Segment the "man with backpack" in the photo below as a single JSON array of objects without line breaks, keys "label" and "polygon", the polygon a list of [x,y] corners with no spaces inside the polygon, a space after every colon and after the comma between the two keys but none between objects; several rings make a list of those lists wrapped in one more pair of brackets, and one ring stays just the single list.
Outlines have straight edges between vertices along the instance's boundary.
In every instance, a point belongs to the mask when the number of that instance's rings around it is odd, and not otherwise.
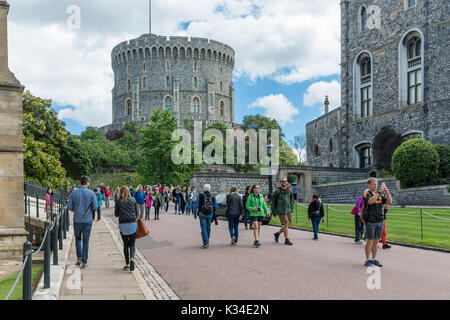
[{"label": "man with backpack", "polygon": [[[384,185],[378,190],[378,183],[377,179],[372,177],[368,179],[368,191],[364,193],[363,198],[364,204],[361,217],[366,226],[366,232],[367,242],[365,247],[366,261],[364,265],[367,267],[374,266],[383,267],[376,258],[379,240],[380,240],[384,226],[384,214],[382,209],[383,205],[388,205],[392,204],[392,198],[387,187]],[[369,258],[372,254],[372,259]]]},{"label": "man with backpack", "polygon": [[279,215],[280,222],[283,226],[279,231],[274,234],[275,242],[279,243],[279,236],[283,233],[285,237],[285,245],[293,245],[293,243],[289,240],[288,235],[289,228],[292,222],[292,216],[294,209],[294,195],[291,189],[292,188],[288,188],[287,179],[286,177],[281,177],[280,182],[281,187],[276,191],[273,198],[272,207],[272,212],[274,216]]},{"label": "man with backpack", "polygon": [[211,229],[211,223],[214,218],[214,213],[218,206],[217,202],[215,198],[211,193],[211,187],[209,184],[205,184],[203,189],[203,193],[199,194],[199,205],[197,211],[194,215],[194,218],[197,219],[197,215],[199,217],[203,244],[202,248],[206,249],[209,248],[209,244]]}]

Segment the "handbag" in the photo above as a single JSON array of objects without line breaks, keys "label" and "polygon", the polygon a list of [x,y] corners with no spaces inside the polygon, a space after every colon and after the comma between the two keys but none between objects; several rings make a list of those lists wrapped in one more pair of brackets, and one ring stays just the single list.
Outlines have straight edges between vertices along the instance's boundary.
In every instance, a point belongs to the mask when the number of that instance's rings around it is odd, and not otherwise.
[{"label": "handbag", "polygon": [[139,219],[137,220],[137,224],[136,239],[138,239],[143,238],[147,236],[150,232],[147,226],[143,220],[144,219]]}]

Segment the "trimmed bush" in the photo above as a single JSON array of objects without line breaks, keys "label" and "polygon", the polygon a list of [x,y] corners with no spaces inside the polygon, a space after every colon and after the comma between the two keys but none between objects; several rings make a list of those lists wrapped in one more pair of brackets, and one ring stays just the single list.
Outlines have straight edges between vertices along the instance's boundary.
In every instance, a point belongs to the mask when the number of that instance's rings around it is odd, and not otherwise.
[{"label": "trimmed bush", "polygon": [[435,182],[438,176],[439,159],[439,155],[434,146],[427,141],[420,138],[415,138],[407,141],[400,145],[394,153],[392,161],[392,170],[397,179],[398,179],[403,183],[405,187],[417,187],[431,185]]},{"label": "trimmed bush", "polygon": [[439,155],[439,157],[440,161],[438,170],[439,172],[439,176],[444,179],[450,179],[450,145],[448,144],[436,144],[438,145],[434,145]]}]

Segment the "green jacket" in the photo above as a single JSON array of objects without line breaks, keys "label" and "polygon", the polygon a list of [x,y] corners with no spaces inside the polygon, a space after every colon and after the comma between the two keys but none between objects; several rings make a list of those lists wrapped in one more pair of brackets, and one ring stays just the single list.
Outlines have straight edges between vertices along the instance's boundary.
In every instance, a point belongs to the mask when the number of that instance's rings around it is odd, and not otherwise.
[{"label": "green jacket", "polygon": [[[266,203],[265,202],[263,194],[259,194],[259,197],[253,193],[249,195],[246,203],[246,207],[250,214],[250,216],[264,216],[264,212],[268,213],[269,211]],[[257,207],[261,208],[260,209],[260,210],[256,212],[253,210]]]},{"label": "green jacket", "polygon": [[162,206],[164,202],[163,198],[161,194],[162,193],[158,193],[153,197],[153,201],[158,203],[159,206]]},{"label": "green jacket", "polygon": [[274,215],[283,215],[292,213],[294,210],[294,196],[293,192],[289,189],[285,191],[280,188],[275,192],[273,199],[272,206],[272,210]]}]

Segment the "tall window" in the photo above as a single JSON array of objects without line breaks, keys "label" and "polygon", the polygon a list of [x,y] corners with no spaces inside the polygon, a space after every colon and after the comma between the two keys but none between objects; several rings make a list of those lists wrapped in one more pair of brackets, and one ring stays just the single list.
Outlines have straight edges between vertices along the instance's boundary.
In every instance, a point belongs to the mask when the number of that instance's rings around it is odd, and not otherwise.
[{"label": "tall window", "polygon": [[147,81],[146,77],[143,77],[142,80],[142,88],[145,89],[147,88]]},{"label": "tall window", "polygon": [[166,86],[169,87],[170,87],[170,76],[167,76],[166,79]]},{"label": "tall window", "polygon": [[165,102],[165,109],[170,111],[171,113],[172,111],[172,99],[170,97],[166,97]]},{"label": "tall window", "polygon": [[131,90],[131,80],[128,79],[127,84],[127,91],[130,92]]},{"label": "tall window", "polygon": [[220,81],[220,91],[222,94],[223,90],[223,83],[224,82]]},{"label": "tall window", "polygon": [[330,139],[329,144],[329,152],[332,153],[333,151],[333,143],[332,139]]},{"label": "tall window", "polygon": [[146,64],[144,61],[142,69],[144,73],[146,70]]},{"label": "tall window", "polygon": [[320,157],[320,149],[318,145],[315,145],[314,148],[314,154],[316,158],[319,157]]},{"label": "tall window", "polygon": [[407,43],[408,74],[408,105],[422,102],[422,82],[421,61],[422,63],[421,54],[421,41],[419,37],[413,36]]},{"label": "tall window", "polygon": [[361,12],[361,18],[360,16],[361,22],[361,30],[363,31],[367,30],[367,12],[365,7],[362,7]]},{"label": "tall window", "polygon": [[360,168],[366,168],[372,165],[372,148],[370,147],[364,147],[360,149]]},{"label": "tall window", "polygon": [[126,115],[128,116],[132,115],[132,103],[130,99],[127,99],[126,102]]},{"label": "tall window", "polygon": [[194,97],[193,101],[192,99],[192,113],[199,113],[200,111],[200,102],[198,98],[197,97]]},{"label": "tall window", "polygon": [[416,0],[407,0],[407,8],[410,8],[416,5]]},{"label": "tall window", "polygon": [[224,117],[225,113],[225,105],[223,101],[221,101],[220,104],[220,113],[221,117]]},{"label": "tall window", "polygon": [[128,63],[127,68],[127,74],[131,73],[130,72],[130,66]]},{"label": "tall window", "polygon": [[371,60],[369,54],[364,54],[359,57],[360,77],[360,109],[361,107],[360,114],[361,118],[368,117],[373,114],[372,102],[371,97],[371,88],[372,90],[371,81]]},{"label": "tall window", "polygon": [[198,82],[197,77],[194,77],[194,88],[198,88]]}]

